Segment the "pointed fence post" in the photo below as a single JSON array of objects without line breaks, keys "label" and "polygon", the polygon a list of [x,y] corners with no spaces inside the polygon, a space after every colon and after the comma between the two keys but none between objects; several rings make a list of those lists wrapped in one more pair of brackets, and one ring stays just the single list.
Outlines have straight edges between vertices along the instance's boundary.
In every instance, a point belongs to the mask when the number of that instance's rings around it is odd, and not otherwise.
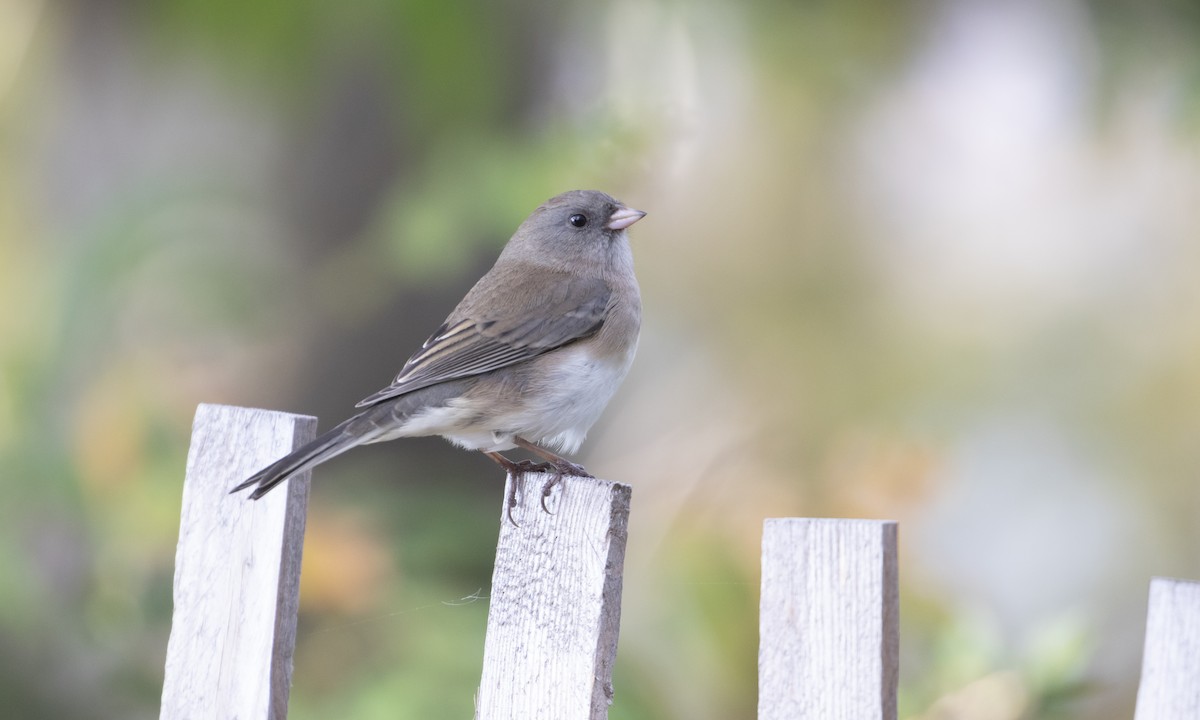
[{"label": "pointed fence post", "polygon": [[1155,577],[1151,582],[1141,681],[1138,692],[1135,716],[1136,720],[1177,720],[1183,718],[1200,718],[1200,582]]},{"label": "pointed fence post", "polygon": [[227,493],[236,483],[315,436],[316,418],[259,410],[204,404],[198,406],[187,463],[174,582],[174,612],[167,652],[160,718],[166,720],[201,718],[240,718],[244,720],[282,720],[286,717],[297,618],[300,566],[309,480],[306,472],[258,501]]},{"label": "pointed fence post", "polygon": [[631,487],[592,478],[566,477],[545,500],[550,512],[542,510],[542,489],[548,475],[529,473],[507,478],[506,497],[516,482],[517,505],[510,512],[516,524],[510,523],[507,503],[502,513],[485,640],[484,664],[476,711],[476,720],[605,720],[612,697],[611,675],[618,637],[624,559]]},{"label": "pointed fence post", "polygon": [[897,711],[898,653],[898,579],[896,559],[896,523],[889,521],[814,519],[767,519],[764,524],[761,591],[758,720],[895,720]]}]

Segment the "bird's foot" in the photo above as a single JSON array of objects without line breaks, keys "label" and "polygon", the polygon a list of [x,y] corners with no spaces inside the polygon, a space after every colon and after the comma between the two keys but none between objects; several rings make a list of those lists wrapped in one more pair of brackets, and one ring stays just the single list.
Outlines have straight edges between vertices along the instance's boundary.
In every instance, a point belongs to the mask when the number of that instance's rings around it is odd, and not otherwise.
[{"label": "bird's foot", "polygon": [[529,460],[524,460],[513,464],[519,467],[520,472],[530,472],[555,474],[561,477],[570,475],[579,477],[592,478],[595,477],[587,472],[585,468],[580,465],[564,460],[557,462],[536,462]]},{"label": "bird's foot", "polygon": [[[548,459],[544,462],[535,462],[531,460],[512,461],[497,452],[485,452],[486,455],[506,470],[511,479],[508,495],[506,499],[508,520],[515,527],[519,527],[512,515],[518,501],[518,476],[530,472],[546,473],[550,477],[543,485],[540,503],[544,512],[551,513],[545,501],[551,494],[554,487],[560,484],[566,475],[590,478],[594,477],[582,466],[536,448],[538,454],[552,455],[553,459]],[[528,443],[520,443],[529,447]]]},{"label": "bird's foot", "polygon": [[549,467],[549,463],[538,463],[532,460],[526,459],[514,463],[516,471],[520,473],[537,472],[546,472]]},{"label": "bird's foot", "polygon": [[513,436],[512,440],[515,445],[529,451],[546,461],[539,466],[541,470],[550,474],[550,478],[543,487],[541,502],[544,511],[549,512],[545,501],[555,485],[559,484],[564,476],[569,475],[590,478],[594,477],[581,466],[571,462],[562,457],[519,436]]},{"label": "bird's foot", "polygon": [[546,499],[551,493],[554,486],[560,483],[564,475],[586,475],[586,471],[580,466],[568,462],[561,468],[549,462],[537,462],[527,459],[511,463],[511,467],[507,468],[512,478],[510,490],[507,500],[508,508],[508,518],[514,527],[520,527],[513,518],[512,513],[518,502],[518,489],[517,476],[527,473],[545,473],[550,475],[550,479],[544,484],[540,501],[542,507],[545,512],[550,512],[546,504]]},{"label": "bird's foot", "polygon": [[547,499],[551,494],[554,487],[560,484],[566,475],[590,478],[594,477],[589,473],[582,466],[560,458],[556,460],[539,464],[539,472],[547,473],[549,477],[543,486],[540,502],[542,508],[546,513],[551,513],[546,503]]},{"label": "bird's foot", "polygon": [[[543,485],[540,502],[542,508],[546,513],[551,513],[547,505],[547,500],[550,496],[554,487],[560,484],[565,476],[592,477],[582,466],[565,460],[558,462],[543,462],[539,463],[527,460],[514,463],[518,472],[533,472],[547,474],[549,477]],[[508,500],[510,521],[512,520],[511,513],[517,502],[515,476],[513,486]]]},{"label": "bird's foot", "polygon": [[484,454],[503,468],[509,477],[508,492],[506,499],[506,514],[513,527],[519,527],[514,518],[512,513],[518,502],[518,478],[530,470],[534,464],[528,460],[514,462],[497,452],[484,451]]}]

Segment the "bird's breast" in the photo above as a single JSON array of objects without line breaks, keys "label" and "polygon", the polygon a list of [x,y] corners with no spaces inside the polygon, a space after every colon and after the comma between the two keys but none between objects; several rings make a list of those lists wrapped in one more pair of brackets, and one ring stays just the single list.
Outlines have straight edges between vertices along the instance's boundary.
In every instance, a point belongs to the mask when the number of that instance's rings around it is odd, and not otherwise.
[{"label": "bird's breast", "polygon": [[636,346],[636,337],[621,353],[598,353],[597,343],[581,343],[561,349],[546,356],[547,373],[538,388],[531,388],[525,399],[524,422],[514,423],[523,426],[526,438],[572,453],[576,451],[617,390],[630,368]]}]

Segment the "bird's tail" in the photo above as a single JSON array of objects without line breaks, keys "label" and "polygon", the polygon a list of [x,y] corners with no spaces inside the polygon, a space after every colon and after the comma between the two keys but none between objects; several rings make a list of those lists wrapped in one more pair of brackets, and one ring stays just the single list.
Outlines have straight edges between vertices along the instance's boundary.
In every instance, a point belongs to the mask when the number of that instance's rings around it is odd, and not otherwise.
[{"label": "bird's tail", "polygon": [[[257,485],[250,495],[250,499],[258,499],[287,479],[362,444],[370,442],[379,434],[379,427],[372,424],[364,429],[362,421],[364,413],[347,420],[258,472],[231,490],[231,494]],[[371,428],[378,432],[372,433]]]}]

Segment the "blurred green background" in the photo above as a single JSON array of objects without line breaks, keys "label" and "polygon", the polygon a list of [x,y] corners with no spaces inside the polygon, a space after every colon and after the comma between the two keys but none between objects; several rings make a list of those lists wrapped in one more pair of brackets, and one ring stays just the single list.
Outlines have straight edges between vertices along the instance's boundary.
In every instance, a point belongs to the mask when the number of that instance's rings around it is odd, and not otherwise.
[{"label": "blurred green background", "polygon": [[[1138,674],[1148,580],[1153,574],[1200,578],[1200,14],[1193,3],[1124,1],[550,2],[127,0],[0,0],[0,704],[12,718],[157,718],[184,460],[196,403],[217,402],[317,414],[327,427],[392,376],[490,262],[519,221],[543,199],[571,187],[600,187],[650,215],[631,232],[647,311],[640,354],[630,377],[579,457],[595,474],[635,486],[613,720],[724,720],[755,715],[758,554],[764,516],[890,517],[901,521],[902,717],[916,719],[1130,718]],[[317,472],[310,507],[291,718],[470,718],[482,658],[487,595],[504,479],[488,459],[430,438],[360,449]]]}]

